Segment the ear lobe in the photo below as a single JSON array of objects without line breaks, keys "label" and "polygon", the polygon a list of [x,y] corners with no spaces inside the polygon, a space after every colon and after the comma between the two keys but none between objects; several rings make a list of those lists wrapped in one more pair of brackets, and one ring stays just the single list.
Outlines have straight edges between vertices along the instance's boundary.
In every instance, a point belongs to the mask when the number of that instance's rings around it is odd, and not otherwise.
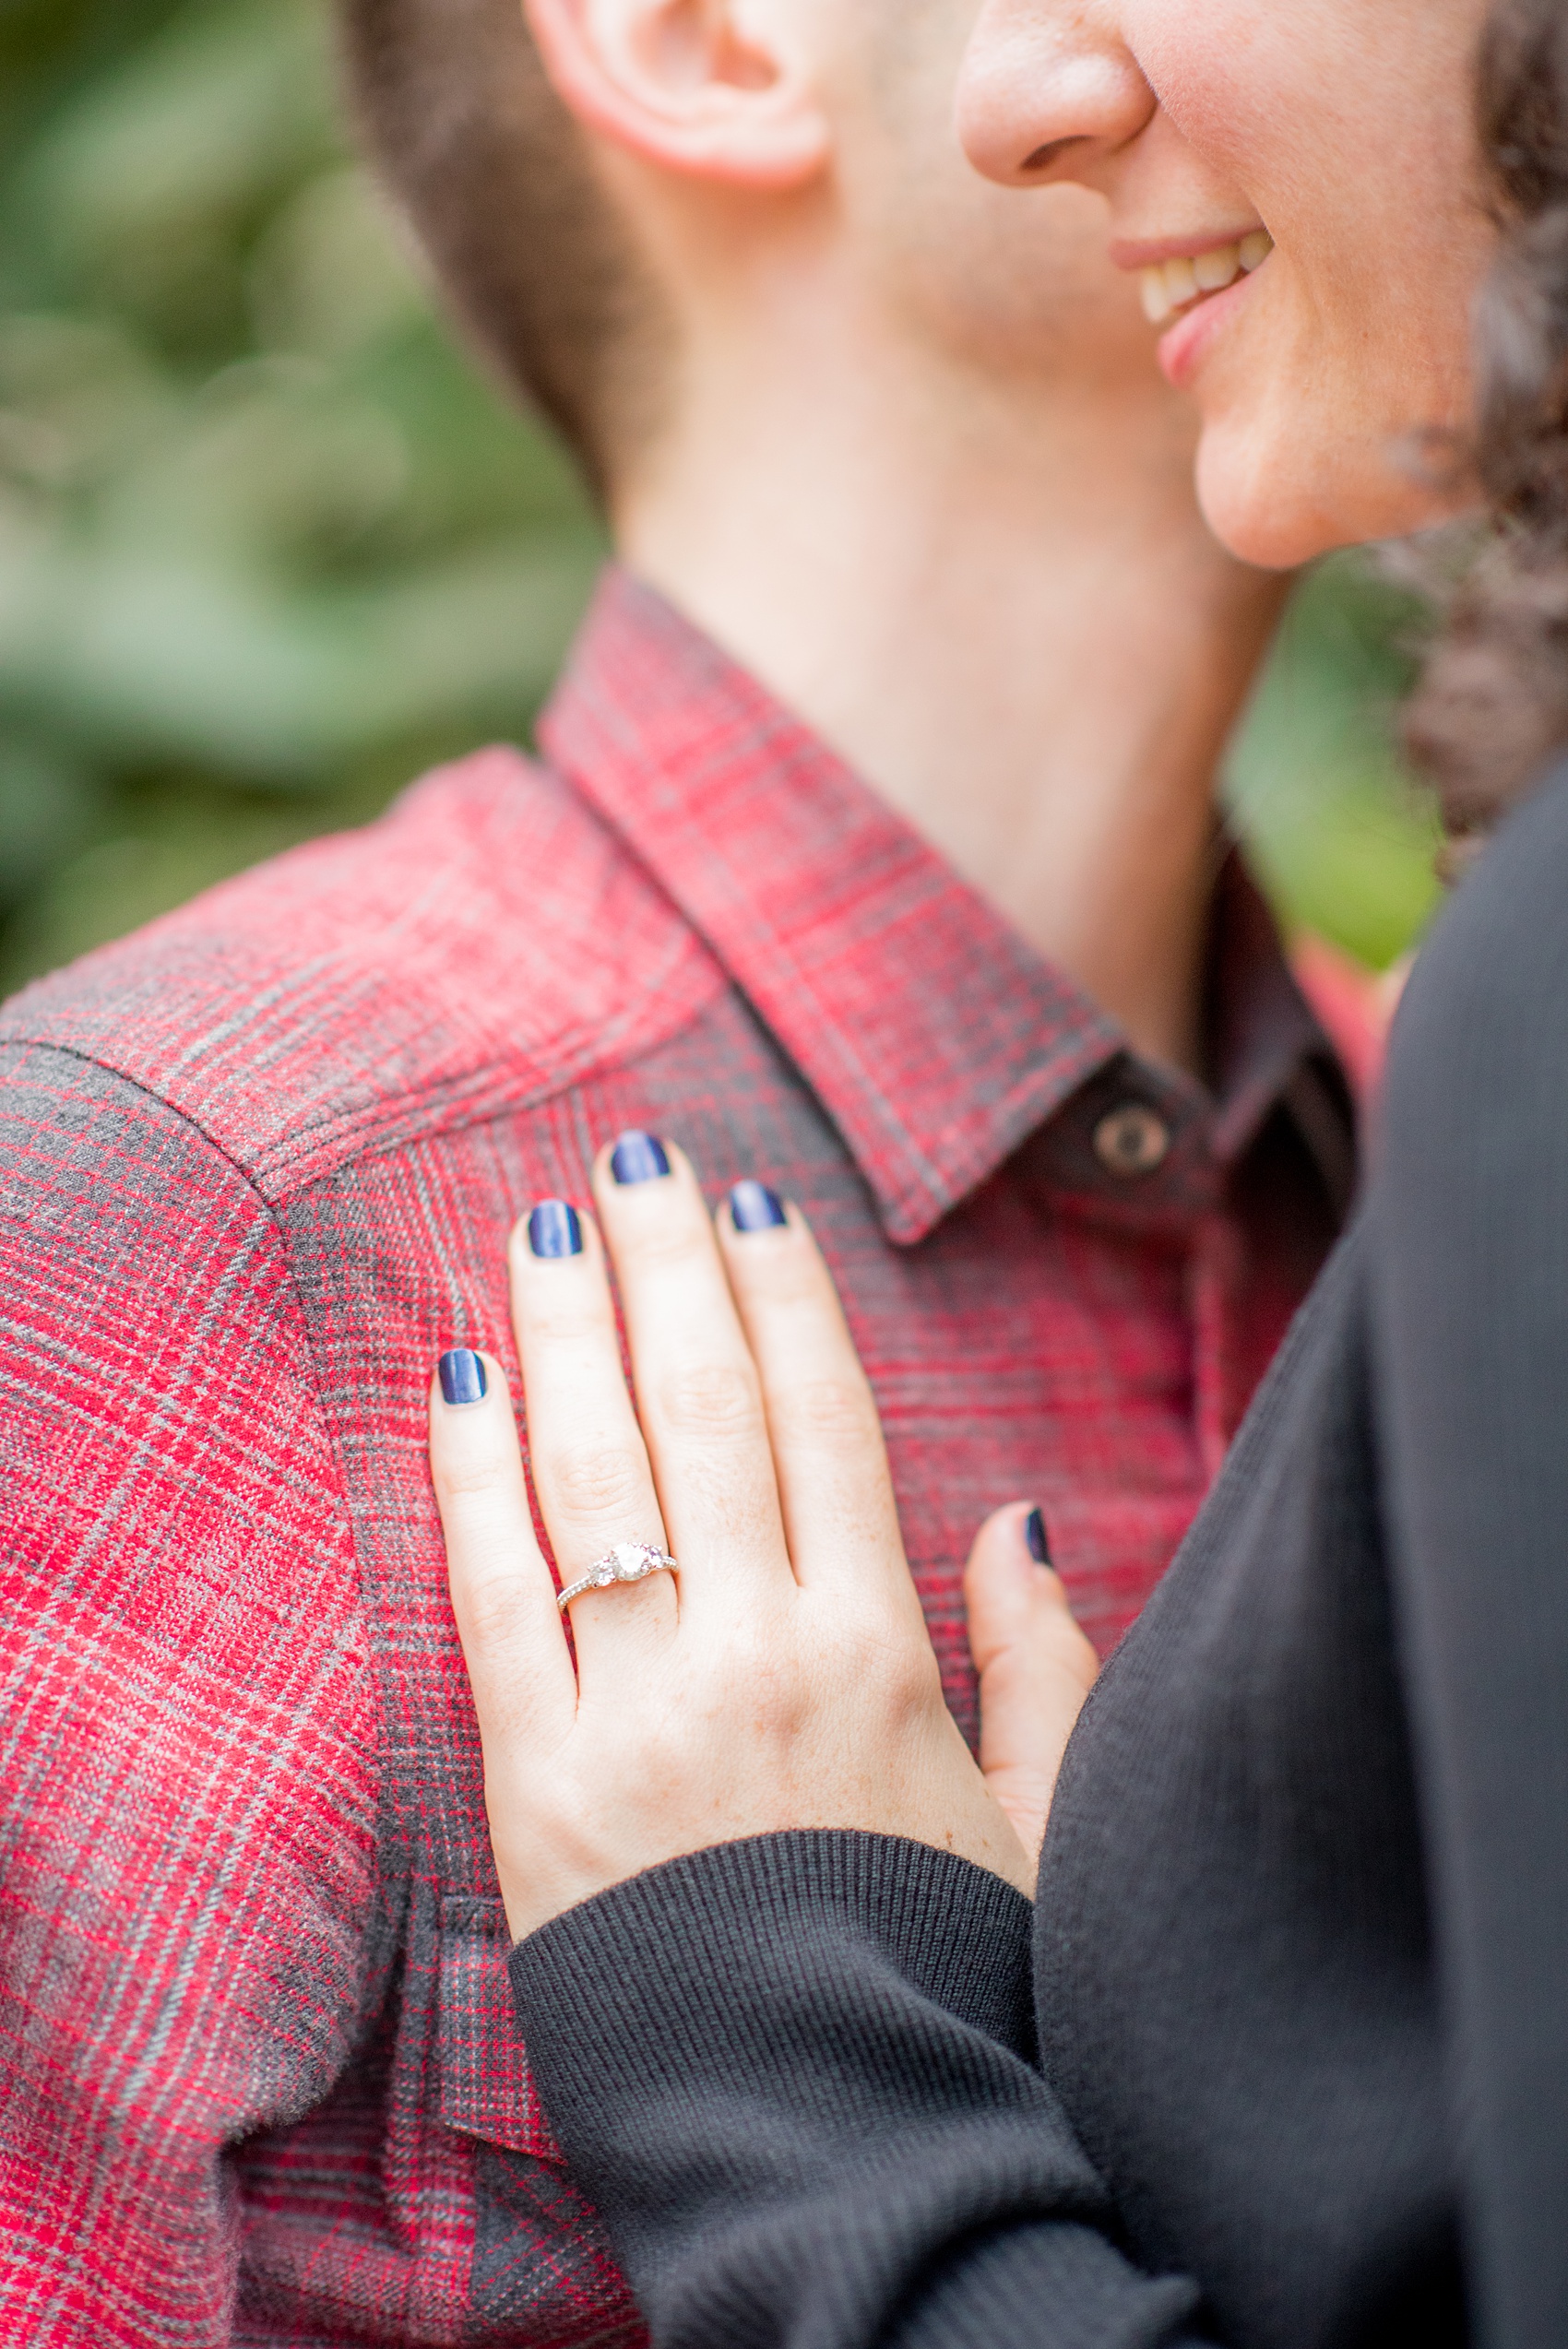
[{"label": "ear lobe", "polygon": [[805,184],[826,166],[832,133],[788,10],[758,0],[522,0],[523,9],[552,85],[583,126],[645,160],[674,173],[763,191],[787,191]]}]

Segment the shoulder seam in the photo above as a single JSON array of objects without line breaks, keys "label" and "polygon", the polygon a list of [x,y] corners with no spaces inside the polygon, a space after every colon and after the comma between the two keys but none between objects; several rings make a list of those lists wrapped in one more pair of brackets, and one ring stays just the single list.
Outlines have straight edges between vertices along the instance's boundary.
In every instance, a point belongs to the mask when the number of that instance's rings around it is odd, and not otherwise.
[{"label": "shoulder seam", "polygon": [[[501,1115],[536,1112],[614,1066],[630,1068],[663,1048],[733,990],[733,982],[699,935],[686,928],[679,939],[679,954],[655,984],[672,977],[683,955],[707,967],[709,984],[702,998],[618,1061],[612,1047],[589,1053],[580,1064],[541,1075],[537,1090],[523,1089],[499,1100],[498,1062],[493,1060],[446,1079],[437,1090],[446,1095],[445,1106],[415,1132],[386,1136],[407,1104],[419,1098],[417,1087],[390,1091],[369,1105],[376,1125],[324,1169],[311,1169],[309,1162],[330,1149],[334,1137],[367,1117],[366,1109],[328,1110],[316,1123],[305,1121],[274,1144],[258,1149],[249,1166],[211,1133],[200,1117],[172,1100],[159,1086],[98,1052],[61,1038],[0,1023],[0,1049],[9,1046],[61,1052],[119,1079],[182,1120],[244,1181],[275,1216],[277,1209],[266,1185],[277,1176],[277,1204],[303,1193],[341,1169],[378,1158],[393,1149],[489,1123]],[[289,1180],[290,1167],[303,1160],[307,1169],[296,1184]]]},{"label": "shoulder seam", "polygon": [[[277,1205],[270,1200],[254,1173],[196,1117],[148,1083],[94,1053],[57,1038],[0,1032],[0,1048],[53,1053],[100,1071],[158,1106],[189,1130],[239,1179],[267,1217],[289,1267],[291,1287],[309,1346],[309,1323]],[[592,1059],[583,1068],[567,1073],[523,1103],[481,1108],[432,1122],[416,1136],[384,1145],[368,1136],[364,1148],[348,1154],[329,1169],[308,1178],[286,1197],[300,1197],[348,1167],[372,1163],[415,1138],[422,1142],[487,1126],[505,1115],[536,1113],[600,1074],[608,1062]],[[708,997],[614,1065],[629,1071],[686,1033],[723,998],[739,991],[716,962],[717,983]]]}]

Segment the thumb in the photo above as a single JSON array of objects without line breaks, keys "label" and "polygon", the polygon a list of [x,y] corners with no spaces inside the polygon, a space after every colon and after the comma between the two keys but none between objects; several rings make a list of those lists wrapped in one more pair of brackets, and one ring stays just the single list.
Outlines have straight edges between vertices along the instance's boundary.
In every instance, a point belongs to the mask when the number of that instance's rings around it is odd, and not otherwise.
[{"label": "thumb", "polygon": [[989,1787],[1017,1832],[1033,1864],[1038,1862],[1059,1768],[1069,1737],[1099,1667],[1097,1653],[1075,1620],[1061,1582],[1051,1567],[1043,1518],[1027,1503],[1004,1508],[988,1520],[976,1538],[966,1573],[969,1639],[980,1687],[980,1765]]}]

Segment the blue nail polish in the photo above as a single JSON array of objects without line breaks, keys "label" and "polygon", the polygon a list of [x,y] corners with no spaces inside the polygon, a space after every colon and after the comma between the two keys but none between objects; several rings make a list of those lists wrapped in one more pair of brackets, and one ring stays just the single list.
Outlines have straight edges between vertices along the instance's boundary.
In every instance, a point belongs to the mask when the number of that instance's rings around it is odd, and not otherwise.
[{"label": "blue nail polish", "polygon": [[581,1254],[583,1246],[580,1221],[576,1210],[568,1204],[560,1200],[550,1200],[538,1204],[529,1215],[528,1233],[530,1251],[537,1259],[558,1260]]},{"label": "blue nail polish", "polygon": [[617,1142],[610,1161],[612,1174],[617,1185],[624,1187],[637,1185],[667,1177],[671,1174],[671,1165],[665,1147],[658,1136],[640,1130],[633,1130],[623,1134]]},{"label": "blue nail polish", "polygon": [[1047,1526],[1042,1511],[1037,1506],[1031,1512],[1025,1524],[1025,1536],[1031,1557],[1041,1566],[1050,1567],[1052,1563]]},{"label": "blue nail polish", "polygon": [[776,1192],[759,1182],[748,1180],[735,1184],[730,1193],[730,1207],[734,1228],[741,1233],[750,1233],[787,1227],[788,1219],[784,1205]]},{"label": "blue nail polish", "polygon": [[483,1361],[477,1353],[462,1347],[444,1353],[439,1361],[439,1381],[444,1400],[447,1406],[469,1406],[483,1400],[487,1392],[487,1379]]}]

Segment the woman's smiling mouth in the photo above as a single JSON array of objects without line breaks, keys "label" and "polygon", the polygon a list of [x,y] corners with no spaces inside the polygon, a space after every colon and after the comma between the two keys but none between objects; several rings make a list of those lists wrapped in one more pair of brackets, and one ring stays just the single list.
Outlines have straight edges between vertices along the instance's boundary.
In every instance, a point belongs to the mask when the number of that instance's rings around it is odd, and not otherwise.
[{"label": "woman's smiling mouth", "polygon": [[1146,267],[1139,272],[1144,313],[1152,326],[1162,326],[1194,305],[1229,288],[1241,276],[1253,273],[1265,261],[1275,247],[1268,231],[1258,229],[1235,241],[1221,243],[1193,255],[1175,256]]}]

